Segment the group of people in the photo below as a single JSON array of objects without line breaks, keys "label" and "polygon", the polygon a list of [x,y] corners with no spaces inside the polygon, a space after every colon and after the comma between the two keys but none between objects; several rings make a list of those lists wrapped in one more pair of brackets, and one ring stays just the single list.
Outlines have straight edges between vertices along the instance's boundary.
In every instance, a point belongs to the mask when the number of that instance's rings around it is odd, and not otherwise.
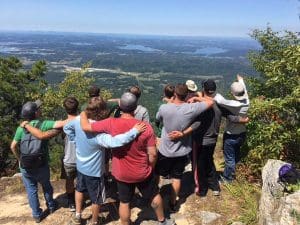
[{"label": "group of people", "polygon": [[[58,208],[53,198],[53,189],[50,182],[49,160],[47,141],[58,134],[63,129],[65,135],[65,153],[62,161],[69,207],[74,213],[71,218],[70,225],[81,225],[81,216],[83,208],[84,194],[87,193],[92,203],[92,216],[89,224],[99,224],[98,217],[100,207],[106,200],[105,179],[108,169],[108,162],[111,156],[111,173],[117,186],[119,205],[119,213],[121,224],[125,225],[131,223],[130,203],[134,197],[136,187],[144,200],[148,201],[156,214],[159,224],[175,224],[174,221],[165,217],[162,197],[158,186],[160,177],[171,179],[172,193],[167,207],[171,213],[178,211],[178,196],[181,186],[181,181],[185,167],[191,160],[195,186],[195,193],[201,197],[206,196],[208,189],[212,189],[213,195],[218,196],[220,192],[219,180],[213,160],[213,155],[217,140],[222,116],[226,117],[226,125],[223,136],[225,168],[220,181],[231,182],[235,176],[235,166],[239,159],[239,150],[245,139],[246,130],[245,125],[248,121],[247,112],[249,105],[249,100],[246,88],[242,77],[237,75],[237,81],[231,85],[231,92],[236,100],[228,100],[216,92],[216,84],[213,80],[209,79],[202,82],[202,92],[198,91],[197,85],[191,80],[175,86],[169,84],[164,87],[164,103],[160,106],[156,115],[156,125],[161,128],[161,137],[156,137],[150,122],[148,110],[139,104],[138,100],[141,95],[141,89],[137,86],[133,86],[118,99],[113,99],[106,101],[100,96],[100,89],[94,86],[89,89],[90,100],[82,108],[82,112],[78,115],[79,102],[73,97],[67,97],[63,104],[67,114],[67,119],[58,121],[41,120],[41,101],[29,102],[23,105],[21,115],[24,120],[18,128],[11,144],[11,149],[20,162],[20,169],[34,220],[38,223],[43,219],[45,214],[39,205],[37,183],[42,185],[49,214],[54,212]],[[76,179],[76,188],[73,187]]]}]

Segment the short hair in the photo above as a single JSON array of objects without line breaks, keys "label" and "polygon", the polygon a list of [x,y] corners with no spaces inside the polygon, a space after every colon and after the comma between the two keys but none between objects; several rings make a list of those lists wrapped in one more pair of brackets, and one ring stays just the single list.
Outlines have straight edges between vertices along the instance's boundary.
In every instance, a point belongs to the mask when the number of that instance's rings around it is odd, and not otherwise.
[{"label": "short hair", "polygon": [[96,86],[91,86],[88,91],[89,96],[90,98],[95,97],[101,96],[100,95],[100,88]]},{"label": "short hair", "polygon": [[78,101],[75,97],[68,97],[64,100],[63,104],[63,108],[64,106],[66,113],[72,115],[76,115],[78,111],[79,102]]},{"label": "short hair", "polygon": [[172,98],[174,95],[175,90],[175,86],[171,84],[167,84],[164,88],[164,96],[168,98]]},{"label": "short hair", "polygon": [[128,93],[129,92],[135,95],[137,99],[139,99],[141,95],[141,88],[140,90],[139,86],[132,86],[132,87],[128,89]]},{"label": "short hair", "polygon": [[88,118],[94,120],[98,121],[103,119],[107,118],[109,113],[108,112],[106,103],[101,96],[97,96],[99,97],[92,97],[89,101],[86,110],[85,109]]},{"label": "short hair", "polygon": [[184,101],[188,93],[188,89],[186,84],[177,84],[175,88],[175,93],[180,100]]}]

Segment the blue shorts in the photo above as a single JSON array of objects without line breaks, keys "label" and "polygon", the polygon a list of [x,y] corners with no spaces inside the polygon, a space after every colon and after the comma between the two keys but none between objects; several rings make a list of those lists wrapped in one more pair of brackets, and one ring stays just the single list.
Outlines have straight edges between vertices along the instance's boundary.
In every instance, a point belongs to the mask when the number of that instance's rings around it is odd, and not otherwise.
[{"label": "blue shorts", "polygon": [[104,178],[103,176],[99,177],[94,177],[85,175],[77,171],[77,178],[76,191],[83,193],[83,192],[87,192],[92,202],[92,204],[99,204],[99,205],[104,203],[106,198],[105,197],[105,191]]}]

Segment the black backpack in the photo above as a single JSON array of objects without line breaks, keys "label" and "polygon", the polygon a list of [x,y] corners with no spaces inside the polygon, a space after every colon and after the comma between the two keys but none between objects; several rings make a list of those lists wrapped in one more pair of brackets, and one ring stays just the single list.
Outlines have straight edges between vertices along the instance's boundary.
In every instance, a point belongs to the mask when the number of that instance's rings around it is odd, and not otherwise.
[{"label": "black backpack", "polygon": [[[44,166],[47,162],[47,155],[45,149],[45,145],[44,141],[37,138],[25,129],[25,134],[20,143],[20,162],[21,168],[28,169],[35,169]],[[41,124],[40,120],[34,127],[39,128],[40,128]]]}]

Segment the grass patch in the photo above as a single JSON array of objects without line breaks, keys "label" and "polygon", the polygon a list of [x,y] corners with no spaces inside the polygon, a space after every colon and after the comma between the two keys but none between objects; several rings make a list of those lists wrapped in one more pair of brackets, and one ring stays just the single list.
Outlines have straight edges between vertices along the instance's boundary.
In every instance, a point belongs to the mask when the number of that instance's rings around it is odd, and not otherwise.
[{"label": "grass patch", "polygon": [[258,214],[257,216],[258,208],[258,201],[260,194],[260,186],[258,185],[252,184],[247,181],[243,179],[239,179],[230,184],[225,184],[224,186],[227,190],[229,194],[237,200],[240,205],[240,215],[238,218],[238,220],[246,224],[251,225],[257,224],[258,220]]},{"label": "grass patch", "polygon": [[22,179],[15,178],[14,180],[12,177],[10,181],[7,181],[7,183],[5,188],[4,193],[8,195],[10,194],[14,194],[20,192],[24,190],[24,186],[22,180]]},{"label": "grass patch", "polygon": [[289,193],[293,193],[299,190],[300,190],[300,180],[298,183],[294,184],[288,184],[287,186],[287,190]]},{"label": "grass patch", "polygon": [[50,168],[51,180],[59,180],[61,176],[62,161],[61,161],[63,154],[64,149],[62,144],[54,144],[49,147],[50,151],[49,152],[50,158],[50,162],[49,164]]},{"label": "grass patch", "polygon": [[292,209],[290,213],[290,216],[296,219],[298,225],[299,223],[300,225],[300,213],[298,212],[294,209]]}]

